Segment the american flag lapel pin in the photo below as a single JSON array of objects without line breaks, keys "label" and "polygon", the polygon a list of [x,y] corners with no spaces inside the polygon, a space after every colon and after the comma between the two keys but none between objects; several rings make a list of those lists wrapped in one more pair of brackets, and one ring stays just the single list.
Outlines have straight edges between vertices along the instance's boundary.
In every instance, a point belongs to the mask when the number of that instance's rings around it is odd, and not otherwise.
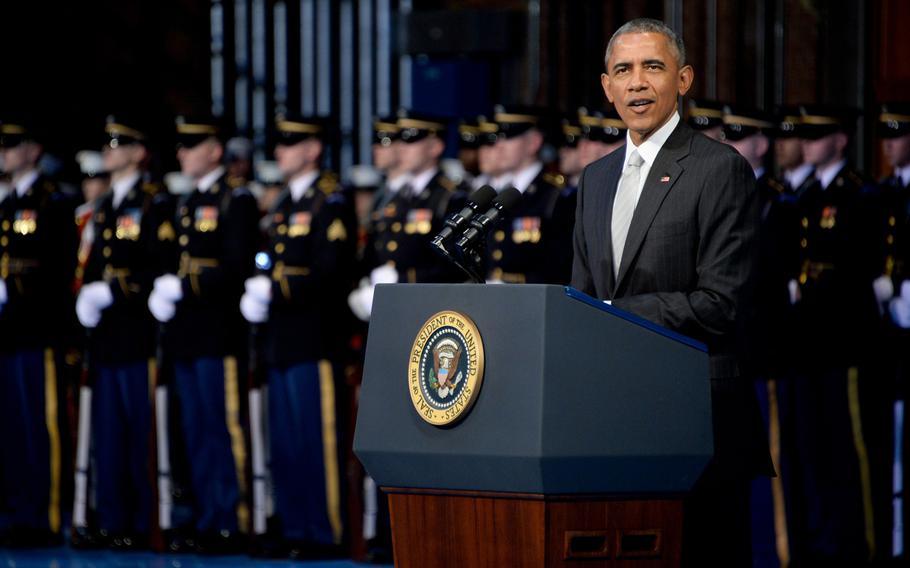
[{"label": "american flag lapel pin", "polygon": [[664,176],[659,180],[663,183],[666,183],[670,181],[670,176]]}]

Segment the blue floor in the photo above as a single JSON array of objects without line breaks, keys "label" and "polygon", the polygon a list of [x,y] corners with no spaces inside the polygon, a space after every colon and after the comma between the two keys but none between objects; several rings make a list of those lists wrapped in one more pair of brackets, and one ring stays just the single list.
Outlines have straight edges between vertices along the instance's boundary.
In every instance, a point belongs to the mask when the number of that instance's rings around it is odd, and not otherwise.
[{"label": "blue floor", "polygon": [[269,568],[361,568],[381,565],[366,565],[347,560],[315,561],[262,560],[241,556],[217,556],[175,555],[148,553],[115,553],[108,551],[74,551],[68,548],[63,547],[54,549],[13,550],[0,548],[0,567],[17,568],[99,568],[115,567],[134,568],[189,568],[242,567],[263,566]]}]

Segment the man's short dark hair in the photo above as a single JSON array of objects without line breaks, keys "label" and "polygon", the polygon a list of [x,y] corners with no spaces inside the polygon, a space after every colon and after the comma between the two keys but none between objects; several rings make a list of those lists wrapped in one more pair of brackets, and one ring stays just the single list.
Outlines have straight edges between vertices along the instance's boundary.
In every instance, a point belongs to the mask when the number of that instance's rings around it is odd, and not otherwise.
[{"label": "man's short dark hair", "polygon": [[639,18],[630,21],[622,25],[612,36],[607,46],[604,61],[608,73],[609,71],[608,66],[614,43],[617,37],[625,34],[636,33],[655,33],[663,35],[666,37],[671,50],[675,51],[677,62],[680,68],[684,66],[686,61],[686,56],[684,43],[681,37],[673,30],[662,21],[649,18]]}]

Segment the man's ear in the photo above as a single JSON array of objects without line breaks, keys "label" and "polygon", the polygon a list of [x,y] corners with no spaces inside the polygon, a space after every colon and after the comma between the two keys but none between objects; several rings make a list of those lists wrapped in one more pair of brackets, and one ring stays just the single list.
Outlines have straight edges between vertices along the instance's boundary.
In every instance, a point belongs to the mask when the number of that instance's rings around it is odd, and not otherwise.
[{"label": "man's ear", "polygon": [[601,84],[605,95],[611,104],[614,102],[609,88],[610,84],[610,76],[606,73],[601,73]]},{"label": "man's ear", "polygon": [[431,155],[436,159],[440,158],[444,152],[445,148],[443,141],[439,138],[433,135],[430,150]]},{"label": "man's ear", "polygon": [[679,96],[684,96],[690,89],[694,81],[694,70],[691,65],[684,65],[679,71],[679,88],[678,92]]}]

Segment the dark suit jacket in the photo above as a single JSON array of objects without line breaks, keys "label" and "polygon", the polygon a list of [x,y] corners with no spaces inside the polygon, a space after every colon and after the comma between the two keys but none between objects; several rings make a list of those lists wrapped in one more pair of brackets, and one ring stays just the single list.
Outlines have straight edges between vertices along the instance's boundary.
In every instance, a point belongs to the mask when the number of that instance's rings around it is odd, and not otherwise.
[{"label": "dark suit jacket", "polygon": [[710,355],[715,438],[715,461],[726,469],[752,473],[772,471],[752,382],[742,378],[736,356],[754,264],[758,214],[754,174],[746,161],[734,149],[696,133],[681,122],[663,145],[647,177],[630,226],[618,277],[614,279],[612,263],[611,222],[613,203],[625,156],[625,146],[586,167],[579,185],[574,241],[573,286],[598,298],[612,300],[612,305],[708,344]]}]

